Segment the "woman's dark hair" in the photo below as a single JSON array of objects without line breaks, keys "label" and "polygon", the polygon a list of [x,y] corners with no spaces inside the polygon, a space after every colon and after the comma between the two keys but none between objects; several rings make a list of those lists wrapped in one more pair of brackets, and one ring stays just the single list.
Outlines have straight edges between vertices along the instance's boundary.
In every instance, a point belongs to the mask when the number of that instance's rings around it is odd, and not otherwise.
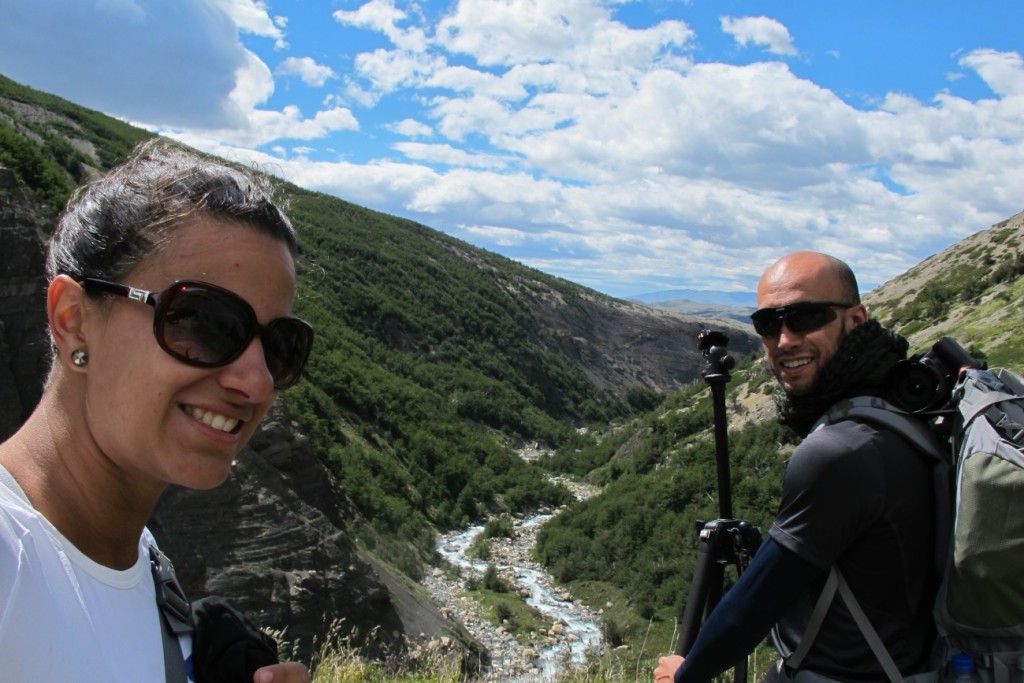
[{"label": "woman's dark hair", "polygon": [[139,263],[159,251],[184,219],[199,215],[245,224],[287,244],[293,256],[298,253],[295,231],[287,218],[273,201],[273,189],[266,175],[254,171],[238,169],[218,160],[207,158],[168,140],[158,138],[139,145],[125,162],[97,180],[82,187],[72,196],[51,237],[46,264],[48,279],[64,273],[78,280],[87,276],[119,281]]}]

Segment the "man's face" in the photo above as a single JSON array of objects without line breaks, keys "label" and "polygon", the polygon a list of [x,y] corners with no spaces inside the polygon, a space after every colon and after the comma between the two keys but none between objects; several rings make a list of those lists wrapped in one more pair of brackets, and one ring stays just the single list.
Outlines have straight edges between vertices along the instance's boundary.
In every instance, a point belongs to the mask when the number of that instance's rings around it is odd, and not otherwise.
[{"label": "man's face", "polygon": [[[829,307],[835,314],[835,318],[814,329],[795,332],[784,322],[778,335],[761,335],[768,364],[784,390],[789,396],[800,396],[808,393],[822,370],[835,355],[841,342],[850,331],[867,320],[867,312],[863,305],[859,304],[845,308],[837,306]],[[850,303],[844,295],[840,283],[829,270],[805,259],[794,259],[792,263],[783,263],[765,273],[758,285],[757,308],[775,308],[802,302],[825,302]]]}]

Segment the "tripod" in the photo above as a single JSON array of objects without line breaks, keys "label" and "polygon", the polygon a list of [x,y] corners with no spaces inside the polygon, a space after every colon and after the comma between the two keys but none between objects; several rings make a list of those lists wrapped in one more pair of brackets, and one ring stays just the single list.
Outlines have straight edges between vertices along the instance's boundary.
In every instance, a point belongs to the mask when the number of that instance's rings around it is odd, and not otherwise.
[{"label": "tripod", "polygon": [[[720,518],[709,522],[697,521],[700,543],[694,573],[680,623],[680,632],[675,651],[680,656],[686,656],[696,639],[701,623],[711,612],[723,595],[725,566],[732,565],[741,573],[761,542],[760,530],[748,522],[733,518],[728,453],[727,419],[725,405],[725,386],[730,379],[729,371],[736,364],[727,351],[728,338],[725,334],[704,329],[698,336],[698,345],[706,361],[701,375],[711,388],[714,418]],[[746,657],[734,665],[734,683],[745,683],[747,674]]]}]

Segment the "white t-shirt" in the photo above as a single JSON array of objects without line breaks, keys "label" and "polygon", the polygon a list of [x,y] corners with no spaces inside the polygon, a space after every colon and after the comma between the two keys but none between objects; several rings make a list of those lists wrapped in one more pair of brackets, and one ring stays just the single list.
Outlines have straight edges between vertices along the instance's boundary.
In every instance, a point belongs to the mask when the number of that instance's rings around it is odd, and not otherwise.
[{"label": "white t-shirt", "polygon": [[[152,538],[147,529],[140,538],[137,563],[123,572],[100,565],[85,556],[31,505],[21,488],[5,468],[0,465],[0,681],[32,683],[67,683],[71,681],[91,681],[107,683],[144,683],[165,681],[163,642],[148,549]],[[182,648],[190,655],[191,643],[187,639]]]}]

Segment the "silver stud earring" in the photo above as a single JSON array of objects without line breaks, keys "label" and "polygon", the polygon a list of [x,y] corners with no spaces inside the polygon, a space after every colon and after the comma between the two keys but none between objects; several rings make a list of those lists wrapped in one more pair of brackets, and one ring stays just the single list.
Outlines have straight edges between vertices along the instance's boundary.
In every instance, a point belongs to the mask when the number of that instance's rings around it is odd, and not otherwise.
[{"label": "silver stud earring", "polygon": [[84,367],[88,361],[88,356],[85,350],[81,349],[74,349],[70,355],[71,361],[75,367]]}]

